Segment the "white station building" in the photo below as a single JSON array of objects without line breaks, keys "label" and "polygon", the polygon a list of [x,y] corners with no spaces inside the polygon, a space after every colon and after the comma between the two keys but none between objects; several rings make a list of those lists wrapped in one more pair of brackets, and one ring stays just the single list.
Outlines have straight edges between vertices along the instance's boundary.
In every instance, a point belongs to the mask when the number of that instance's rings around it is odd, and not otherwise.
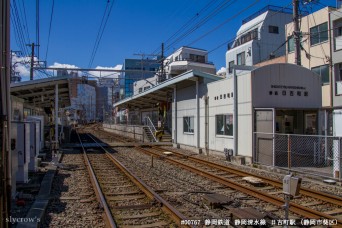
[{"label": "white station building", "polygon": [[[251,159],[257,156],[265,163],[272,163],[272,150],[263,152],[263,156],[256,154],[256,142],[261,142],[257,133],[318,134],[320,128],[319,123],[321,103],[321,89],[320,78],[310,70],[293,64],[274,64],[257,68],[251,71],[239,72],[236,88],[234,90],[234,77],[223,79],[211,74],[194,71],[190,71],[168,80],[144,92],[115,104],[119,109],[129,106],[142,116],[144,109],[141,105],[152,107],[154,103],[158,102],[158,96],[162,98],[161,94],[168,94],[171,105],[169,120],[170,131],[174,146],[180,147],[193,148],[198,152],[217,153],[231,152],[233,156],[240,156]],[[234,114],[238,116],[234,121]]]}]

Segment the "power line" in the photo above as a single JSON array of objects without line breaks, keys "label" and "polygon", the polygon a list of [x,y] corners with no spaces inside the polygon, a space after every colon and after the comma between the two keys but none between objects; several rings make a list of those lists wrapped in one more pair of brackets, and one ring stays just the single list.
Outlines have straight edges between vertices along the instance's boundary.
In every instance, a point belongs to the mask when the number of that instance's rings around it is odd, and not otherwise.
[{"label": "power line", "polygon": [[[184,24],[174,33],[163,43],[166,43],[173,39],[175,37],[181,32],[183,31],[190,26],[192,22],[193,22],[197,19],[209,8],[212,3],[215,3],[215,0],[212,0],[207,4],[197,13],[192,17]],[[159,52],[160,48],[159,46],[153,53],[154,54],[158,52]]]},{"label": "power line", "polygon": [[[220,48],[221,47],[228,44],[229,43],[234,41],[239,37],[243,36],[244,34],[248,33],[248,32],[251,28],[256,26],[262,23],[267,19],[265,17],[265,19],[260,21],[249,28],[246,29],[246,32],[238,35],[240,36],[235,36],[231,38],[227,41],[224,42],[212,49],[213,50],[208,51],[208,54],[213,52]],[[293,4],[291,3],[282,7],[277,11],[276,11],[269,15],[268,19],[280,13],[289,6]]]},{"label": "power line", "polygon": [[169,50],[172,46],[179,42],[192,33],[209,21],[212,18],[221,12],[225,9],[233,4],[237,0],[227,0],[219,5],[209,13],[206,17],[201,20],[196,24],[194,26],[187,30],[176,39],[174,41],[167,45],[167,46],[165,49],[165,51]]},{"label": "power line", "polygon": [[107,15],[106,15],[108,7],[110,1],[108,0],[107,3],[105,11],[102,18],[101,23],[99,28],[94,46],[92,52],[91,57],[88,66],[90,69],[92,65],[95,58],[96,54],[97,51],[102,38],[102,36],[105,30],[106,26],[107,23],[111,13],[115,0],[112,0],[112,2]]},{"label": "power line", "polygon": [[47,59],[49,47],[50,36],[51,32],[52,24],[54,9],[54,0],[52,0],[52,7],[50,19],[49,28],[48,36],[47,45],[46,53],[45,57],[45,61],[47,61]]},{"label": "power line", "polygon": [[214,31],[215,31],[221,27],[225,24],[227,23],[241,14],[245,11],[252,7],[253,6],[258,2],[260,1],[258,0],[255,1],[251,4],[236,14],[226,20],[222,23],[217,26],[211,30],[207,32],[195,40],[193,41],[189,44],[186,46],[189,46],[204,38],[204,37],[208,35]]}]

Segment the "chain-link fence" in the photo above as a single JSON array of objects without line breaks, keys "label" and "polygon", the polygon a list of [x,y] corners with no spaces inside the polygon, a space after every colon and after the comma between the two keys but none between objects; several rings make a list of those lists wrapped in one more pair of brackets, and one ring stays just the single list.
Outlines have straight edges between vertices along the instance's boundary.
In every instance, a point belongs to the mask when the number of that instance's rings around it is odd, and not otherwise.
[{"label": "chain-link fence", "polygon": [[324,177],[335,178],[341,180],[341,176],[342,163],[341,158],[342,150],[341,146],[342,142],[342,137],[337,137],[314,135],[275,134],[267,133],[254,133],[254,162],[260,164],[283,168],[295,171],[304,172]]}]

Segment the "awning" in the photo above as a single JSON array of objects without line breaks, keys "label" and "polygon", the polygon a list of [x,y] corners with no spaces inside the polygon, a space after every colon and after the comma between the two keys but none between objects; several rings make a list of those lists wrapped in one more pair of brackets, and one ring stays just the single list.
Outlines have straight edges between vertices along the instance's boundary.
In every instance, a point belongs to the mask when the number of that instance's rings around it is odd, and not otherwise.
[{"label": "awning", "polygon": [[69,76],[59,76],[57,77],[51,77],[47,78],[21,82],[15,83],[11,83],[10,88],[11,95],[12,95],[25,100],[25,102],[36,107],[40,107],[42,108],[47,107],[51,107],[51,104],[53,104],[55,99],[55,85],[58,84],[58,89],[59,107],[65,107],[70,106],[69,85],[69,79],[68,81]]},{"label": "awning", "polygon": [[121,109],[128,108],[126,107],[133,108],[143,109],[152,107],[156,104],[160,102],[167,102],[172,96],[173,90],[176,85],[178,89],[188,87],[194,84],[194,81],[200,80],[201,78],[205,78],[214,81],[222,79],[218,76],[198,71],[192,70],[172,78],[161,83],[143,92],[115,103],[114,102],[114,107]]}]

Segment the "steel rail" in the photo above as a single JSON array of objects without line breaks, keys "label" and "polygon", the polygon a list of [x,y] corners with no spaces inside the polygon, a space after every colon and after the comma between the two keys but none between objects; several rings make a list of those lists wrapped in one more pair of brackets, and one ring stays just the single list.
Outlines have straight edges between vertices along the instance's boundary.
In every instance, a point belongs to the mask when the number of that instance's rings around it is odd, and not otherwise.
[{"label": "steel rail", "polygon": [[105,198],[103,194],[95,174],[93,169],[87,156],[86,151],[78,133],[76,129],[76,132],[82,148],[83,154],[87,168],[91,178],[90,178],[98,200],[103,208],[104,210],[105,215],[104,217],[106,221],[107,226],[114,228],[118,227],[117,226],[114,220],[110,210],[108,206]]},{"label": "steel rail", "polygon": [[[251,176],[259,178],[269,184],[277,187],[282,188],[282,182],[266,177],[256,174],[254,174],[232,168],[208,161],[202,159],[184,155],[184,154],[177,152],[173,151],[171,152],[179,157],[185,157],[190,160],[199,163],[204,164],[209,166],[220,170],[229,172],[241,176]],[[301,188],[300,190],[300,194],[315,198],[335,205],[342,206],[342,198],[338,196],[333,195],[317,191],[312,189],[306,188]],[[157,150],[162,151],[162,149],[157,147],[152,148]]]},{"label": "steel rail", "polygon": [[[281,207],[284,205],[285,201],[282,199],[257,190],[253,190],[248,187],[234,182],[227,179],[196,168],[175,160],[168,157],[163,156],[155,152],[144,149],[140,147],[135,147],[140,151],[153,156],[158,157],[163,157],[163,159],[169,162],[185,169],[189,171],[208,178],[213,180],[223,185],[236,190],[257,198],[266,202],[268,202],[276,206]],[[290,207],[289,210],[293,212],[306,218],[310,218],[315,219],[324,218],[334,220],[336,219],[338,224],[342,227],[342,220],[336,218],[322,212],[316,211],[306,207],[294,203],[290,203]]]},{"label": "steel rail", "polygon": [[[130,178],[130,180],[134,183],[145,193],[147,197],[159,203],[163,211],[170,215],[173,220],[179,225],[181,225],[181,220],[187,220],[187,218],[169,203],[160,196],[151,188],[146,184],[139,178],[130,171],[109,152],[101,145],[91,136],[89,134],[89,137],[93,139],[95,143],[105,151],[107,156],[116,166],[117,167]],[[187,227],[189,226],[184,226]]]}]

